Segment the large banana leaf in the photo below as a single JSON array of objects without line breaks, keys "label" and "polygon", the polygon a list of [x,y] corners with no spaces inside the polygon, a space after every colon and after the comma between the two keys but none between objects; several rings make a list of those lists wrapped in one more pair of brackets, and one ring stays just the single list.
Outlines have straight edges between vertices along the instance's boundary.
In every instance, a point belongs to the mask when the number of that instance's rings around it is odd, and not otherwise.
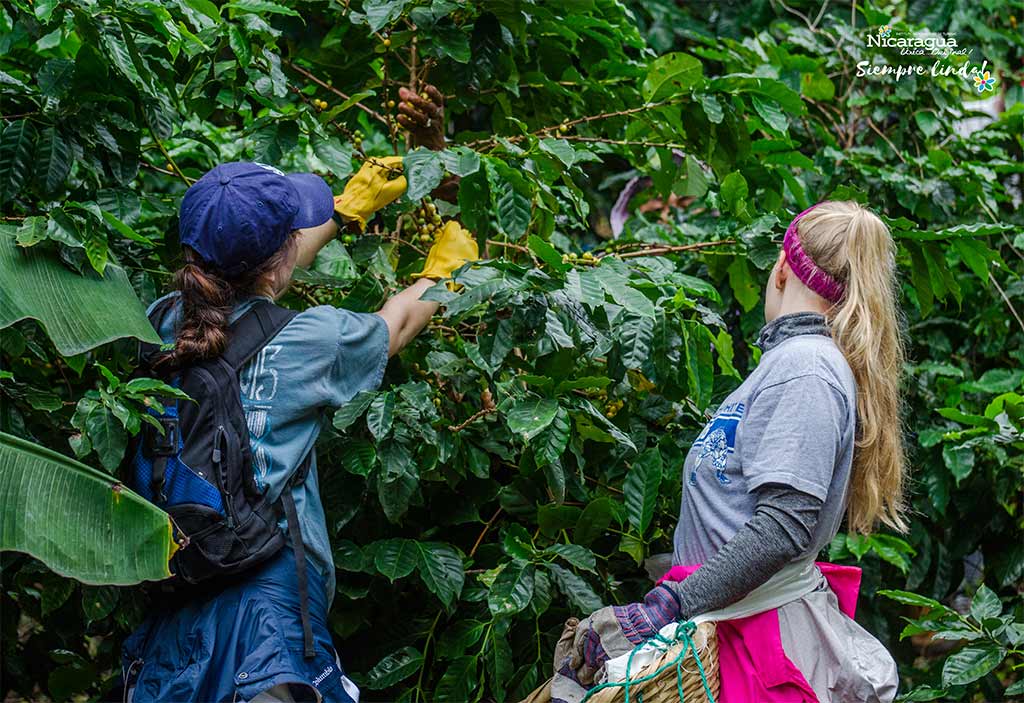
[{"label": "large banana leaf", "polygon": [[169,577],[168,564],[173,548],[171,527],[168,515],[117,482],[108,475],[41,446],[11,435],[0,433],[0,549],[25,552],[39,559],[55,572],[91,584],[126,585]]},{"label": "large banana leaf", "polygon": [[40,322],[62,355],[73,356],[118,338],[131,337],[158,344],[162,342],[148,321],[142,304],[135,294],[123,269],[114,265],[108,265],[102,278],[91,272],[84,276],[67,269],[53,256],[44,251],[17,246],[11,226],[3,224],[0,228],[0,329],[26,318],[34,318]]}]

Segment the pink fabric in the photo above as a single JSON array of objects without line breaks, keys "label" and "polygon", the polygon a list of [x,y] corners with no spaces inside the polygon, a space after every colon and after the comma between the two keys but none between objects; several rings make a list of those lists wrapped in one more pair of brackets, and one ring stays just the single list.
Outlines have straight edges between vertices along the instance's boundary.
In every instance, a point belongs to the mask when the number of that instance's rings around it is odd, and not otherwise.
[{"label": "pink fabric", "polygon": [[[818,703],[818,699],[804,676],[786,655],[782,645],[777,608],[745,618],[717,622],[721,685],[719,703]],[[822,562],[815,562],[838,599],[839,609],[850,618],[854,618],[861,579],[861,571],[859,567]],[[700,567],[693,565],[674,566],[658,581],[683,581]]]},{"label": "pink fabric", "polygon": [[845,293],[845,286],[816,264],[803,248],[799,238],[797,226],[802,217],[823,203],[817,203],[797,215],[791,222],[784,235],[783,246],[787,260],[796,277],[812,290],[831,302],[835,303],[840,301]]}]

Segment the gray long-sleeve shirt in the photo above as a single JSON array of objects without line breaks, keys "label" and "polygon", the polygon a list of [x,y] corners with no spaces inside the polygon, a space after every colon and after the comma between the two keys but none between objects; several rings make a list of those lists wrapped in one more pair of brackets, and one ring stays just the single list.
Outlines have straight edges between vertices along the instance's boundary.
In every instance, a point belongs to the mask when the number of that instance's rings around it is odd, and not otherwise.
[{"label": "gray long-sleeve shirt", "polygon": [[759,366],[722,404],[694,443],[685,462],[680,520],[675,533],[674,564],[705,564],[689,578],[675,586],[684,618],[730,605],[761,584],[788,562],[816,553],[836,535],[845,509],[856,421],[855,386],[852,372],[829,334],[822,314],[803,311],[782,316],[763,327],[757,342],[763,352]]}]

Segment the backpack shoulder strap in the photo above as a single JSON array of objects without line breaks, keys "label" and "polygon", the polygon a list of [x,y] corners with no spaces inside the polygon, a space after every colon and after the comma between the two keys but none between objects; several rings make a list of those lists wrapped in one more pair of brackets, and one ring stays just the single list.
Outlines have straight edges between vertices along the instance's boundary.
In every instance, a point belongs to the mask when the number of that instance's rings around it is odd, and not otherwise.
[{"label": "backpack shoulder strap", "polygon": [[298,314],[294,311],[280,307],[270,301],[262,300],[254,304],[252,308],[230,326],[229,341],[222,358],[237,371],[241,368],[270,341]]}]

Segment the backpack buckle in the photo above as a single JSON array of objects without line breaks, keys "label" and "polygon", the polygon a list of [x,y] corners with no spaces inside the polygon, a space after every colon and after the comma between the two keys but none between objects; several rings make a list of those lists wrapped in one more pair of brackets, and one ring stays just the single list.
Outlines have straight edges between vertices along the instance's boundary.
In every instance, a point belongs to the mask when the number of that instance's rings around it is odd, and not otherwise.
[{"label": "backpack buckle", "polygon": [[158,417],[158,421],[164,431],[162,435],[157,435],[153,437],[152,449],[154,454],[161,456],[172,456],[177,453],[179,444],[179,423],[177,418],[171,417]]}]

